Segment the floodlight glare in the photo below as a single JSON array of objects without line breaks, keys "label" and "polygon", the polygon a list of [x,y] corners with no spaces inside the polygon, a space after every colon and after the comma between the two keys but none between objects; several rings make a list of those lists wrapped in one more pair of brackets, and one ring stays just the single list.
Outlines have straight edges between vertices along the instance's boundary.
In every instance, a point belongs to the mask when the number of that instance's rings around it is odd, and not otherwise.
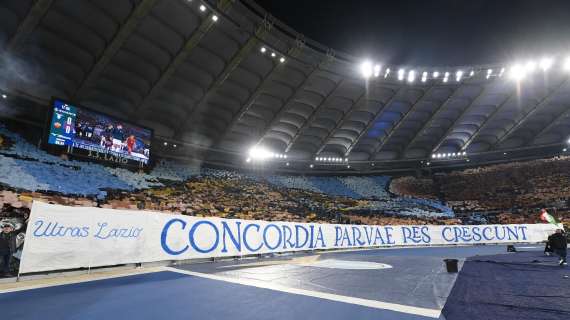
[{"label": "floodlight glare", "polygon": [[399,69],[398,72],[398,80],[402,81],[404,78],[405,70],[403,69]]},{"label": "floodlight glare", "polygon": [[377,64],[377,65],[374,66],[374,77],[378,77],[380,74],[381,70],[381,66]]},{"label": "floodlight glare", "polygon": [[204,5],[200,5],[199,9],[201,9],[199,10],[203,12],[206,11],[206,7]]},{"label": "floodlight glare", "polygon": [[372,75],[373,71],[373,67],[371,62],[369,61],[365,61],[361,64],[360,69],[361,73],[363,77],[367,79],[368,78]]},{"label": "floodlight glare", "polygon": [[416,71],[412,70],[408,72],[408,76],[407,81],[411,83],[415,81],[415,72]]},{"label": "floodlight glare", "polygon": [[218,16],[216,15],[212,15],[212,19],[214,22],[218,21]]},{"label": "floodlight glare", "polygon": [[283,57],[281,57],[279,61],[282,63],[286,62],[285,61],[285,58]]},{"label": "floodlight glare", "polygon": [[526,75],[525,68],[524,68],[519,64],[517,64],[512,67],[511,66],[510,74],[511,78],[518,81],[519,80],[523,80]]},{"label": "floodlight glare", "polygon": [[249,151],[248,153],[249,157],[253,160],[265,160],[265,159],[273,157],[273,153],[261,147],[252,147]]},{"label": "floodlight glare", "polygon": [[470,73],[471,78],[475,73],[475,72],[473,69]]},{"label": "floodlight glare", "polygon": [[272,52],[271,55],[271,57],[276,57],[276,53],[274,52]]},{"label": "floodlight glare", "polygon": [[564,70],[566,71],[570,71],[570,57],[568,57],[565,59],[564,66]]},{"label": "floodlight glare", "polygon": [[549,58],[542,58],[540,61],[539,65],[542,70],[545,71],[546,71],[551,68],[553,63],[553,59]]},{"label": "floodlight glare", "polygon": [[462,70],[458,70],[456,73],[456,80],[458,83],[461,79],[463,75],[463,71]]},{"label": "floodlight glare", "polygon": [[532,61],[528,61],[525,66],[525,72],[530,73],[534,72],[536,69],[536,62]]},{"label": "floodlight glare", "polygon": [[267,49],[265,47],[261,47],[260,51],[262,52],[260,53],[265,53]]},{"label": "floodlight glare", "polygon": [[439,76],[439,72],[438,71],[434,71],[433,74],[433,78],[438,78]]}]

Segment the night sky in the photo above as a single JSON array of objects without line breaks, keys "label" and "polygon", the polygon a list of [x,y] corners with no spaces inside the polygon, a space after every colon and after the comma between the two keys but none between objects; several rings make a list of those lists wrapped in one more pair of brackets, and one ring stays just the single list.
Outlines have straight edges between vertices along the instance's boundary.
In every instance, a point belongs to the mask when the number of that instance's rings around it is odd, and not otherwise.
[{"label": "night sky", "polygon": [[450,66],[493,63],[509,63],[518,59],[539,58],[544,55],[555,54],[570,54],[570,0],[370,0],[256,0],[259,4],[279,19],[306,36],[336,50],[345,52],[357,57],[368,58],[382,63],[424,66]]}]

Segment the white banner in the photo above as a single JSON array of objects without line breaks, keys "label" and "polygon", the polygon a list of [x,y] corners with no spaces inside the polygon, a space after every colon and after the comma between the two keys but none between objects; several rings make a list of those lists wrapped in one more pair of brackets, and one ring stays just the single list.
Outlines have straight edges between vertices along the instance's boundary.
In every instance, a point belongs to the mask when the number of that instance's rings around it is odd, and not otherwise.
[{"label": "white banner", "polygon": [[193,217],[141,211],[105,209],[89,207],[70,207],[34,202],[27,230],[20,270],[23,273],[156,261],[231,256],[265,253],[320,249],[396,246],[422,246],[431,245],[540,242],[546,240],[548,235],[554,232],[555,226],[549,224],[454,226],[373,226],[254,221],[231,219]]}]

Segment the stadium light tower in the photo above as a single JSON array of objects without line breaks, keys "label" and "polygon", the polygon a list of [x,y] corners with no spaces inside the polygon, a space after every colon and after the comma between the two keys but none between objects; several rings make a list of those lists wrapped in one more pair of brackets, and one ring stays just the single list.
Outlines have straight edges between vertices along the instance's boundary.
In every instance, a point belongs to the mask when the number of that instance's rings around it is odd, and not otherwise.
[{"label": "stadium light tower", "polygon": [[366,79],[370,78],[370,77],[373,73],[373,66],[371,62],[369,61],[365,61],[361,64],[360,69],[360,71],[363,77]]}]

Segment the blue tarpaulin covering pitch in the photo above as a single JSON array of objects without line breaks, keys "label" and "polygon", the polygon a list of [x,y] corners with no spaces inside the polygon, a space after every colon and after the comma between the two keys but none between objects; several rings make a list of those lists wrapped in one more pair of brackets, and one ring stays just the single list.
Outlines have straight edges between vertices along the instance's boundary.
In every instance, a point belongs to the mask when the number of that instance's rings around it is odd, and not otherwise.
[{"label": "blue tarpaulin covering pitch", "polygon": [[542,252],[533,251],[489,256],[480,256],[469,258],[465,263],[443,309],[443,313],[447,320],[492,319],[520,319],[555,320],[570,319],[570,268],[558,266],[556,257],[545,257]]}]

